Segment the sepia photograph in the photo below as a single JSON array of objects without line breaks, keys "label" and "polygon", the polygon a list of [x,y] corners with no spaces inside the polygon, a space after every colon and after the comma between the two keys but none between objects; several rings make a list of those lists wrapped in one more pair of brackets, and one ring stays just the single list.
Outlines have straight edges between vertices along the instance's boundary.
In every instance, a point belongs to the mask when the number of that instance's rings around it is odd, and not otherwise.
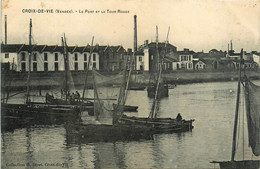
[{"label": "sepia photograph", "polygon": [[260,169],[260,0],[255,0],[88,0],[1,0],[1,160],[1,169],[56,169],[69,168],[73,169],[100,168],[162,168],[185,169]]}]

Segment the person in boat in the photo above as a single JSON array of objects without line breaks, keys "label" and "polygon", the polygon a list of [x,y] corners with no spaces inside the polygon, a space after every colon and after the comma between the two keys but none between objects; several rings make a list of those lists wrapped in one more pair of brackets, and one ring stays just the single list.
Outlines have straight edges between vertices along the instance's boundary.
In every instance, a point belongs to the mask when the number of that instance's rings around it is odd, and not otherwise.
[{"label": "person in boat", "polygon": [[176,118],[178,120],[176,121],[181,121],[182,119],[182,117],[179,112]]},{"label": "person in boat", "polygon": [[76,101],[79,101],[80,99],[80,94],[77,90],[76,92]]}]

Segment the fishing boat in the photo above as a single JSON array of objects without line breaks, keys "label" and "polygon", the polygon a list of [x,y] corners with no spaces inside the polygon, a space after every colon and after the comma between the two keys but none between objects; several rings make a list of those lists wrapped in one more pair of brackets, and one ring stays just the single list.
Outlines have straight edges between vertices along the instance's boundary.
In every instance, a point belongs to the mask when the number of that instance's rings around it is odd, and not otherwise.
[{"label": "fishing boat", "polygon": [[[168,84],[167,84],[165,79],[162,76],[162,70],[159,69],[162,69],[162,65],[158,65],[164,58],[165,57],[160,57],[160,54],[158,44],[158,30],[157,28],[156,41],[156,59],[153,60],[153,67],[151,71],[150,72],[149,84],[147,88],[147,91],[148,97],[153,98],[157,95],[160,98],[168,97],[169,95]],[[168,40],[167,40],[164,47],[165,51],[164,50],[165,54],[163,56],[167,53],[166,52]],[[158,78],[159,76],[160,78],[159,86],[158,84],[157,86]],[[168,29],[167,38],[169,35],[169,30],[171,29]],[[159,91],[159,93],[156,92]]]},{"label": "fishing boat", "polygon": [[[121,114],[121,115],[116,122],[117,123],[121,124],[130,125],[133,127],[147,127],[156,132],[160,132],[173,131],[177,132],[188,131],[192,130],[193,127],[192,124],[194,120],[183,120],[182,117],[178,119],[166,118],[157,118],[159,106],[161,96],[160,94],[164,87],[161,86],[165,86],[164,85],[161,80],[162,68],[163,63],[163,59],[161,59],[159,63],[159,70],[157,74],[156,81],[156,82],[153,88],[155,88],[156,89],[150,114],[147,118],[134,117],[130,117],[123,114]],[[156,42],[157,54],[159,54],[158,49],[158,27],[156,27],[157,38]],[[168,35],[167,34],[167,38],[168,40]],[[167,43],[169,41],[167,40],[166,40]],[[168,87],[167,90],[168,92]]]},{"label": "fishing boat", "polygon": [[[69,61],[68,48],[66,40],[65,33],[63,38],[62,36],[63,55],[64,59],[64,63],[65,71],[63,87],[61,90],[61,94],[60,98],[56,97],[53,96],[48,93],[46,93],[46,102],[47,104],[56,105],[65,105],[76,106],[80,106],[82,111],[86,110],[90,113],[88,114],[93,114],[93,106],[94,106],[93,102],[85,98],[84,99],[85,88],[84,86],[83,96],[81,99],[79,92],[74,90],[76,89],[75,88],[74,85],[69,66]],[[91,55],[92,49],[90,52],[90,57]],[[76,92],[74,93],[73,93],[74,91]]]},{"label": "fishing boat", "polygon": [[[244,90],[244,94],[246,106],[246,114],[247,118],[248,134],[249,146],[251,147],[253,155],[251,156],[260,156],[260,86],[255,85],[246,75],[244,70],[244,74],[242,77],[242,68],[246,65],[243,65],[243,50],[242,48],[240,56],[239,73],[238,88],[237,93],[235,113],[235,117],[233,133],[232,152],[231,157],[231,161],[213,161],[210,163],[218,163],[221,169],[259,169],[260,167],[260,160],[245,160],[243,154],[243,160],[235,160],[235,156],[237,151],[237,140],[239,112],[239,106],[242,100],[240,102],[241,86],[242,83]],[[244,145],[243,147],[243,153],[244,151]]]},{"label": "fishing boat", "polygon": [[[27,87],[26,94],[25,103],[18,103],[14,104],[12,103],[8,103],[8,100],[11,96],[2,99],[1,108],[1,112],[2,128],[15,126],[21,124],[25,124],[23,123],[29,120],[29,121],[38,122],[42,124],[45,124],[45,122],[56,121],[59,117],[63,117],[70,118],[71,116],[78,117],[80,111],[77,107],[57,106],[52,106],[48,104],[44,103],[38,103],[31,101],[30,90],[30,80],[31,66],[28,66]],[[32,20],[30,18],[30,22],[29,45],[28,52],[29,54],[28,65],[32,65],[31,64],[32,44],[31,41]]]}]

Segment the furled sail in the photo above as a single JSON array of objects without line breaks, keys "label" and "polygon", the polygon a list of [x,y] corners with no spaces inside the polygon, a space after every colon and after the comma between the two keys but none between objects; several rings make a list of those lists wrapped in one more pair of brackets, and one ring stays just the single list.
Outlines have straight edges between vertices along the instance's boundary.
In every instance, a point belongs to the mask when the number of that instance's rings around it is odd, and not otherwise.
[{"label": "furled sail", "polygon": [[[123,71],[116,75],[108,76],[101,75],[101,74],[94,70],[93,70],[94,100],[95,98],[94,105],[94,110],[95,116],[97,120],[103,120],[99,118],[113,116],[113,120],[116,120],[115,117],[119,117],[123,111],[123,107],[125,103],[126,95],[125,90],[126,92],[126,71]],[[113,104],[117,105],[113,107]]]},{"label": "furled sail", "polygon": [[245,90],[246,104],[247,114],[248,130],[249,144],[252,149],[254,155],[259,156],[260,154],[260,86],[258,86],[254,84],[249,80],[246,81]]}]

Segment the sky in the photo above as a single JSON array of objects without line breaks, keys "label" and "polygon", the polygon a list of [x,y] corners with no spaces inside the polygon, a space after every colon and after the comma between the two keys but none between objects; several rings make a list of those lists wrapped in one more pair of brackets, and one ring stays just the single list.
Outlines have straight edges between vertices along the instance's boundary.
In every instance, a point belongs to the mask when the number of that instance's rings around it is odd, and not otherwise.
[{"label": "sky", "polygon": [[[177,47],[177,50],[183,50],[183,48],[188,48],[197,52],[200,51],[208,52],[209,50],[214,49],[226,51],[231,39],[233,43],[233,49],[238,53],[242,47],[246,51],[260,51],[260,0],[157,0],[53,0],[2,0],[1,21],[1,41],[4,42],[4,16],[7,15],[7,40],[9,44],[28,43],[29,27],[29,20],[32,19],[32,26],[33,44],[61,45],[61,37],[65,32],[68,45],[74,45],[83,46],[91,43],[91,40],[94,35],[94,44],[105,45],[123,45],[124,49],[133,48],[134,26],[134,21],[133,16],[137,14],[137,27],[138,45],[142,45],[145,40],[155,41],[156,37],[156,25],[159,27],[158,32],[159,41],[166,41],[168,29],[170,27],[169,35],[168,39],[171,44]],[[57,13],[57,10],[66,10],[73,11],[73,13]],[[46,13],[46,10],[52,9],[54,13]],[[33,9],[37,11],[28,13],[28,9]],[[117,10],[126,11],[126,13],[119,13]],[[108,11],[116,11],[116,13],[109,13]],[[43,9],[44,13],[37,13]],[[91,14],[87,11],[95,11]]]}]

